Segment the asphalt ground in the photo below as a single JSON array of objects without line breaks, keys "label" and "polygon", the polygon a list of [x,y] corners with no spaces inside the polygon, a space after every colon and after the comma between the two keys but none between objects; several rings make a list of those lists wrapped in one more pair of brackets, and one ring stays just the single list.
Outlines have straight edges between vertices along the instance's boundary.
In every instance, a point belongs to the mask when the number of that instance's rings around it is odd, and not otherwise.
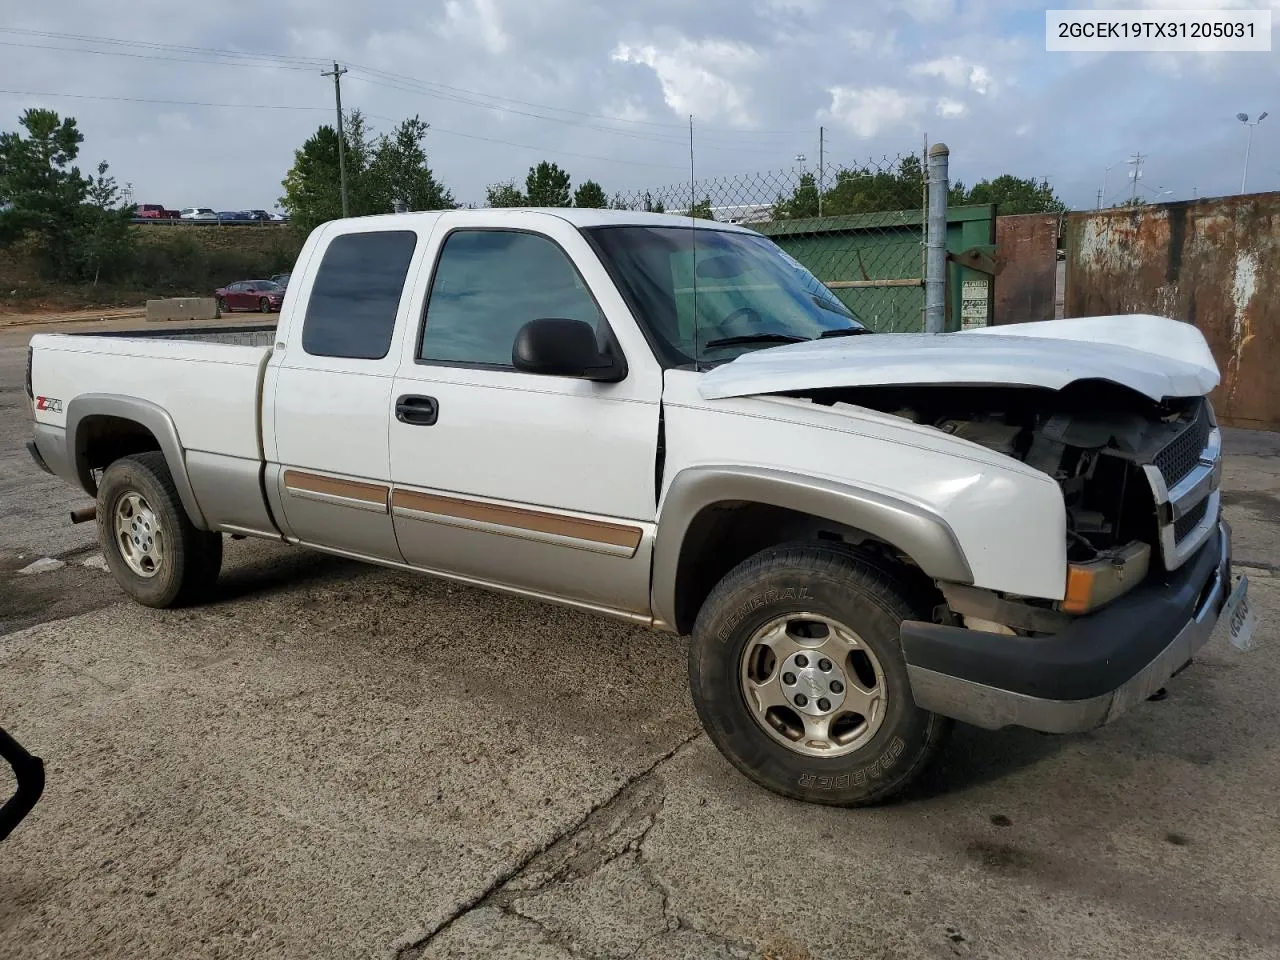
[{"label": "asphalt ground", "polygon": [[[1169,695],[1094,733],[1065,737],[959,727],[937,765],[901,803],[859,812],[810,807],[767,794],[734,772],[701,734],[688,697],[684,641],[571,611],[259,542],[229,542],[217,602],[195,609],[160,613],[124,601],[107,574],[83,563],[96,555],[92,525],[70,526],[65,514],[86,499],[35,469],[20,446],[29,431],[21,388],[25,333],[0,334],[0,723],[47,763],[48,789],[35,811],[0,848],[0,958],[298,957],[793,958],[1267,958],[1280,957],[1280,744],[1280,637],[1280,436],[1228,431],[1225,489],[1237,560],[1250,572],[1259,647],[1246,655],[1217,635],[1194,666],[1169,683]],[[40,557],[62,558],[61,569],[22,577],[15,570]]]}]

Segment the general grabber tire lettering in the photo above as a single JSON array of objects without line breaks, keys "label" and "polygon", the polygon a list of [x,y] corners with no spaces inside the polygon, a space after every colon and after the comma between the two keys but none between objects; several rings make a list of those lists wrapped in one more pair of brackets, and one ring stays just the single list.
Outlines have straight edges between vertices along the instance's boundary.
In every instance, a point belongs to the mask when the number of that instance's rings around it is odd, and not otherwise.
[{"label": "general grabber tire lettering", "polygon": [[703,725],[715,745],[736,768],[762,786],[784,796],[813,803],[851,807],[881,802],[901,791],[921,773],[939,749],[951,723],[915,706],[898,637],[902,620],[928,617],[918,590],[843,544],[805,542],[772,548],[743,561],[715,587],[696,619],[690,651],[690,682],[694,702]]},{"label": "general grabber tire lettering", "polygon": [[196,529],[185,510],[162,452],[147,452],[117,459],[105,470],[98,492],[97,522],[99,538],[108,567],[125,592],[138,602],[149,607],[164,608],[190,605],[206,599],[215,587],[222,560],[222,535]]}]

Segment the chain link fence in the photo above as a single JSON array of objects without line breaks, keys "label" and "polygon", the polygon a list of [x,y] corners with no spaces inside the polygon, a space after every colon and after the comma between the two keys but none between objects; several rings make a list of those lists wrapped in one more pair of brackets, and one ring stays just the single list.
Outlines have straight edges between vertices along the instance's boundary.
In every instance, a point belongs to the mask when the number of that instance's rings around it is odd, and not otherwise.
[{"label": "chain link fence", "polygon": [[609,205],[616,209],[664,212],[744,225],[772,239],[826,284],[866,325],[880,332],[912,332],[924,329],[926,246],[928,187],[924,158],[909,154],[847,165],[825,163],[821,170],[798,169],[688,181],[663,187],[615,194]]}]

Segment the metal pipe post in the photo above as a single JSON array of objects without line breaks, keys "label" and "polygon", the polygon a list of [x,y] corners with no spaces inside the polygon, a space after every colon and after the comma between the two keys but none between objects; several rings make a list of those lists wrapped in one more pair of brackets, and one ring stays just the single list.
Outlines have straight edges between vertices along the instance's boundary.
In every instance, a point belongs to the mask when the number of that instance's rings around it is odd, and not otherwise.
[{"label": "metal pipe post", "polygon": [[941,333],[945,331],[946,251],[947,209],[949,186],[949,150],[945,144],[937,143],[930,148],[928,154],[928,210],[926,244],[925,301],[924,328],[926,333]]}]

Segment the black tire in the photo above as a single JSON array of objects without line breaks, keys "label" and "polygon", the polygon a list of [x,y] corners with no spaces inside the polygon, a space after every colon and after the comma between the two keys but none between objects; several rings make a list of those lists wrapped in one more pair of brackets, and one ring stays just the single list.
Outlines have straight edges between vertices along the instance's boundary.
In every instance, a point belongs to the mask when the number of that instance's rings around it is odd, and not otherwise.
[{"label": "black tire", "polygon": [[[98,490],[97,524],[100,543],[109,568],[116,580],[130,597],[145,606],[163,608],[191,605],[206,599],[215,588],[222,561],[222,538],[219,533],[198,530],[191,522],[182,503],[163,454],[155,451],[128,456],[115,461],[106,469]],[[115,515],[121,501],[131,493],[140,495],[158,520],[164,535],[164,554],[153,575],[145,576],[135,572],[125,558],[122,545],[115,534]]]},{"label": "black tire", "polygon": [[[890,799],[918,777],[937,753],[952,722],[915,706],[898,637],[902,620],[930,618],[917,589],[842,544],[800,543],[771,548],[742,562],[715,587],[697,616],[689,656],[691,693],[702,724],[721,753],[743,774],[774,793],[811,803],[847,807],[868,805]],[[838,757],[804,755],[766,732],[743,691],[741,672],[748,645],[757,631],[784,615],[804,613],[827,617],[854,630],[877,659],[886,702],[879,727],[862,746]]]},{"label": "black tire", "polygon": [[271,307],[269,299],[264,297],[259,300],[259,309],[262,314],[271,313]]},{"label": "black tire", "polygon": [[225,299],[220,296],[217,300],[217,307],[220,313],[225,313],[230,312],[229,308]]}]

